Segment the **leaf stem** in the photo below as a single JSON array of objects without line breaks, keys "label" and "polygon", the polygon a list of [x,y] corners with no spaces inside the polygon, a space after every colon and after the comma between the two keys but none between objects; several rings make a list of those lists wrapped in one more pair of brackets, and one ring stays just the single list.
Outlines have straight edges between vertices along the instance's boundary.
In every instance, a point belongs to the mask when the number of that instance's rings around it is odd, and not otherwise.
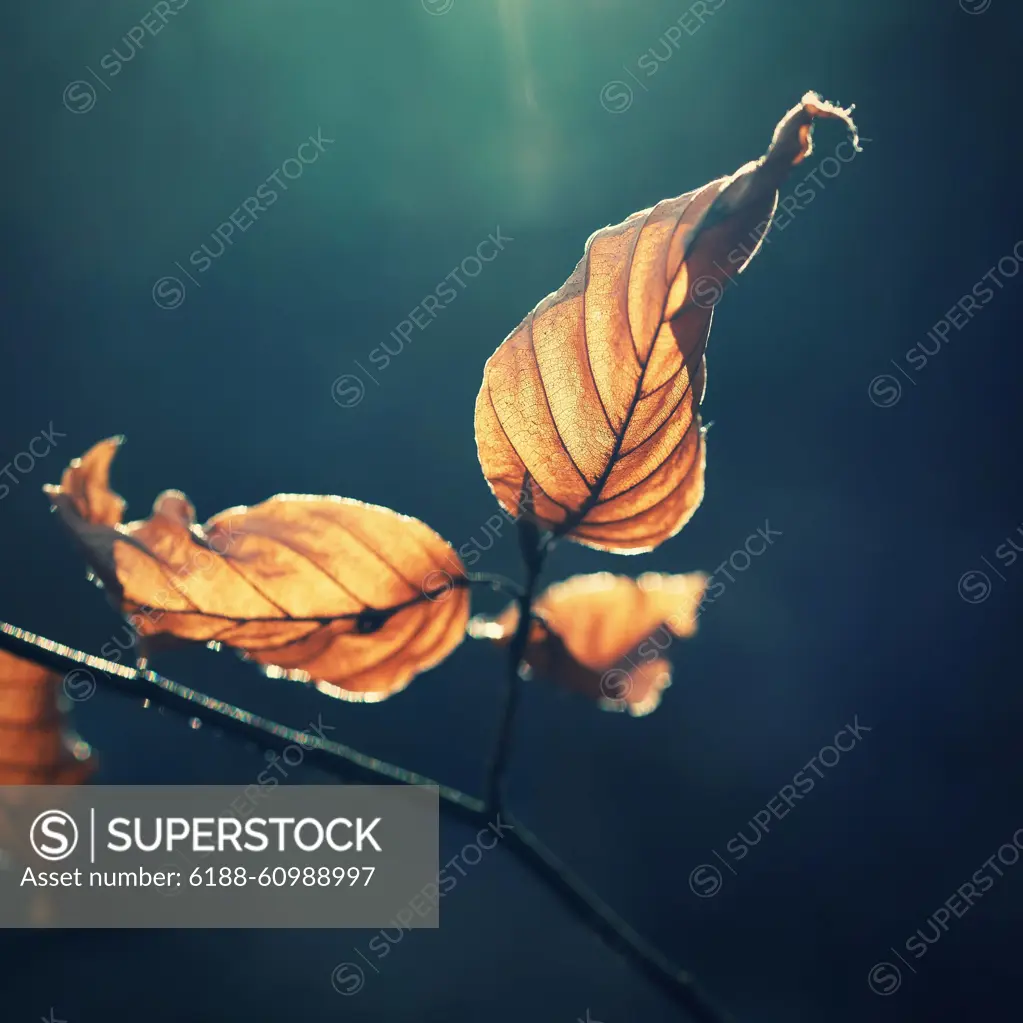
[{"label": "leaf stem", "polygon": [[[536,836],[508,812],[493,809],[486,802],[417,773],[379,759],[319,735],[297,730],[207,695],[155,673],[103,659],[0,621],[0,649],[56,671],[91,669],[96,684],[126,697],[146,699],[184,718],[194,718],[261,747],[281,751],[296,744],[303,748],[306,762],[343,781],[369,784],[386,782],[437,787],[442,812],[475,828],[504,823],[504,845],[573,915],[697,1023],[729,1023],[729,1019],[708,1000],[690,975],[676,966],[628,925]],[[514,708],[514,696],[510,709],[506,705],[502,728],[505,758]],[[520,606],[531,604],[540,565],[530,572],[532,583],[522,595]],[[516,684],[518,659],[514,660]],[[529,623],[528,613],[519,620]]]},{"label": "leaf stem", "polygon": [[489,586],[492,590],[502,593],[516,600],[522,599],[523,591],[522,585],[511,579],[497,573],[467,573],[467,579],[471,585],[482,585]]},{"label": "leaf stem", "polygon": [[515,632],[509,644],[505,692],[496,741],[487,773],[484,799],[489,812],[496,813],[501,810],[503,782],[510,756],[512,730],[519,699],[520,667],[526,648],[532,620],[532,606],[538,581],[547,552],[547,545],[541,539],[535,526],[523,517],[518,522],[520,545],[523,553],[527,575],[525,584],[518,594],[519,616]]}]

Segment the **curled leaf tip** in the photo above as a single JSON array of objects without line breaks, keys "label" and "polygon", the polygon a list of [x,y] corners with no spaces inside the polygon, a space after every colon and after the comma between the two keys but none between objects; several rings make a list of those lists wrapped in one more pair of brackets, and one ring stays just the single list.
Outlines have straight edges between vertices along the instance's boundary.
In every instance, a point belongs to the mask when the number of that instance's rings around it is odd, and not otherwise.
[{"label": "curled leaf tip", "polygon": [[153,515],[162,515],[188,528],[194,525],[196,521],[196,514],[194,506],[187,496],[178,490],[167,490],[160,493],[154,502],[152,511]]},{"label": "curled leaf tip", "polygon": [[764,159],[764,163],[779,160],[787,166],[795,166],[812,153],[812,124],[817,119],[836,119],[844,123],[851,135],[854,148],[860,152],[858,131],[851,115],[853,107],[844,108],[823,99],[815,92],[810,91],[805,94],[799,103],[787,112],[776,127],[769,150]]}]

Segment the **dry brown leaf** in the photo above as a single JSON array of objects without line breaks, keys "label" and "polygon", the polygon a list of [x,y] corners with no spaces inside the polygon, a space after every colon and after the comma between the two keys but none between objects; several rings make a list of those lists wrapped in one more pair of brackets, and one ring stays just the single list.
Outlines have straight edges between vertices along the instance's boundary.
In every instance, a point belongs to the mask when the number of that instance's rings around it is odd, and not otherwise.
[{"label": "dry brown leaf", "polygon": [[[49,789],[35,786],[69,786],[84,783],[95,770],[96,764],[90,746],[71,731],[65,709],[61,675],[0,649],[0,850],[27,864],[37,860],[30,842],[31,822],[41,813],[61,803]],[[45,925],[50,905],[45,892],[34,892],[29,901],[33,922]],[[32,786],[29,790],[13,786]]]},{"label": "dry brown leaf", "polygon": [[0,649],[0,786],[30,785],[73,785],[82,783],[94,770],[90,747],[70,731],[62,706],[62,675]]},{"label": "dry brown leaf", "polygon": [[[576,576],[551,586],[533,604],[534,615],[524,659],[534,672],[599,702],[604,709],[625,710],[637,716],[651,712],[659,705],[661,693],[671,682],[671,665],[662,655],[675,637],[690,637],[696,632],[700,604],[709,578],[700,572],[673,576],[649,572],[636,579],[605,573]],[[470,635],[507,645],[519,622],[519,606],[512,604],[493,621],[479,616],[470,623]]]},{"label": "dry brown leaf", "polygon": [[816,117],[838,118],[856,133],[848,113],[809,94],[780,121],[767,155],[699,189],[661,202],[591,236],[573,276],[557,291],[543,300],[489,358],[476,405],[476,438],[482,470],[502,507],[518,515],[522,492],[533,498],[535,519],[544,527],[590,547],[624,553],[648,551],[679,531],[700,504],[704,489],[705,440],[699,412],[706,381],[705,349],[714,306],[731,280],[753,257],[772,219],[780,186],[792,167],[810,152],[810,126]]},{"label": "dry brown leaf", "polygon": [[121,524],[123,501],[108,488],[109,469],[121,437],[100,442],[65,470],[60,485],[46,488],[52,502],[84,550],[89,563],[141,637],[225,644],[266,667],[269,675],[315,681],[322,691],[348,700],[377,701],[404,688],[415,675],[442,661],[462,640],[470,609],[465,569],[449,545],[423,523],[386,508],[332,496],[278,495],[256,506],[228,508],[200,527],[189,499],[176,490],[158,496],[148,519]]}]

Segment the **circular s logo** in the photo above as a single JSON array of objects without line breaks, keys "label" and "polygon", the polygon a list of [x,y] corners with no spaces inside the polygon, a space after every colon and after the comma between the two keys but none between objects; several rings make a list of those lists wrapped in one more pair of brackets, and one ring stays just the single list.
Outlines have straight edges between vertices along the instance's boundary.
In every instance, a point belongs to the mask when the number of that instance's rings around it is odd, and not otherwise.
[{"label": "circular s logo", "polygon": [[886,408],[894,406],[900,399],[902,395],[901,382],[891,374],[882,374],[875,377],[868,386],[868,394],[872,403],[877,407]]},{"label": "circular s logo", "polygon": [[900,970],[894,965],[888,962],[879,962],[868,972],[868,986],[872,992],[882,997],[890,996],[896,993],[900,987],[902,979]]},{"label": "circular s logo", "polygon": [[331,984],[336,992],[347,997],[357,994],[363,989],[365,982],[365,973],[359,965],[349,962],[344,962],[337,965],[331,973]]},{"label": "circular s logo", "polygon": [[689,877],[690,887],[694,894],[701,898],[711,898],[719,892],[723,884],[723,878],[721,872],[715,866],[708,864],[701,864],[692,870]]},{"label": "circular s logo", "polygon": [[332,385],[331,391],[334,402],[341,407],[347,408],[356,406],[362,401],[365,395],[365,386],[359,377],[353,374],[345,374],[336,378]]},{"label": "circular s logo", "polygon": [[690,296],[693,303],[701,309],[713,309],[723,296],[724,290],[721,284],[714,276],[704,275],[695,280],[690,291]]},{"label": "circular s logo", "polygon": [[422,592],[426,599],[432,602],[444,601],[454,589],[455,583],[451,575],[444,571],[435,569],[430,572],[424,577],[421,588]]},{"label": "circular s logo", "polygon": [[154,303],[161,309],[172,310],[181,306],[185,299],[185,287],[182,281],[177,277],[166,275],[157,280],[152,287],[151,292]]},{"label": "circular s logo", "polygon": [[630,674],[623,669],[613,668],[605,672],[600,681],[600,691],[602,696],[610,701],[619,702],[627,700],[633,689],[633,682]]},{"label": "circular s logo", "polygon": [[95,694],[97,686],[94,676],[86,669],[76,668],[69,672],[64,678],[62,686],[64,694],[73,702],[82,702],[88,700]]},{"label": "circular s logo", "polygon": [[981,570],[971,570],[962,575],[958,584],[958,591],[962,599],[968,603],[975,604],[983,602],[990,596],[992,589],[990,578]]},{"label": "circular s logo", "polygon": [[618,80],[612,80],[605,84],[600,93],[600,101],[605,110],[613,114],[623,113],[629,109],[633,102],[633,93],[631,87],[625,82]]},{"label": "circular s logo", "polygon": [[70,814],[60,810],[49,810],[37,815],[30,828],[30,843],[33,849],[42,859],[52,862],[63,860],[72,854],[77,846],[79,838],[78,827]]},{"label": "circular s logo", "polygon": [[77,114],[83,114],[89,112],[94,106],[97,100],[97,94],[95,88],[88,82],[81,80],[69,82],[63,93],[63,103],[70,112]]}]

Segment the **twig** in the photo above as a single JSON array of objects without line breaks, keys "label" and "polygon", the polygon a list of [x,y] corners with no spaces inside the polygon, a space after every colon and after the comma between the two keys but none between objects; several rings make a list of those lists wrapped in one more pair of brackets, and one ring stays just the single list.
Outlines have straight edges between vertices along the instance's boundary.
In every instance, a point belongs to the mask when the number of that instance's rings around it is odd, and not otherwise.
[{"label": "twig", "polygon": [[343,744],[294,729],[168,679],[153,671],[135,668],[88,654],[0,621],[0,649],[57,671],[86,667],[100,673],[99,678],[90,672],[93,681],[118,694],[148,701],[155,705],[256,743],[262,747],[279,751],[296,744],[303,748],[307,762],[337,776],[338,760],[346,763],[347,778],[378,784],[384,780],[402,784],[435,786],[443,803],[468,822],[477,823],[485,807],[480,800],[417,773],[368,755]]},{"label": "twig", "polygon": [[699,987],[692,975],[676,966],[618,915],[537,837],[512,815],[504,812],[505,821],[513,827],[510,849],[555,895],[564,906],[602,939],[607,946],[620,955],[674,1004],[699,1023],[730,1023],[730,1017],[716,1007]]},{"label": "twig", "polygon": [[[518,594],[519,616],[515,632],[509,645],[505,691],[498,731],[486,778],[485,803],[491,814],[501,810],[503,781],[510,755],[512,730],[519,699],[520,667],[527,645],[532,619],[532,606],[537,584],[546,555],[546,547],[536,527],[528,517],[521,516],[517,521],[520,548],[525,562],[527,576],[525,585]],[[528,479],[523,486],[524,502],[528,501],[530,510]]]},{"label": "twig", "polygon": [[[83,665],[99,673],[93,680],[112,692],[149,701],[186,718],[194,718],[267,749],[281,751],[295,743],[301,746],[309,763],[343,781],[436,786],[439,792],[441,810],[459,821],[478,827],[493,822],[495,811],[512,830],[503,843],[554,894],[564,906],[697,1023],[729,1023],[698,988],[692,978],[641,937],[598,896],[538,838],[508,812],[494,810],[483,801],[417,773],[373,757],[347,746],[267,719],[173,681],[150,670],[139,669],[97,657],[0,621],[0,649],[58,672],[79,669]],[[502,719],[505,759],[515,698]],[[530,605],[542,556],[521,599]],[[531,616],[523,614],[518,632]]]}]

